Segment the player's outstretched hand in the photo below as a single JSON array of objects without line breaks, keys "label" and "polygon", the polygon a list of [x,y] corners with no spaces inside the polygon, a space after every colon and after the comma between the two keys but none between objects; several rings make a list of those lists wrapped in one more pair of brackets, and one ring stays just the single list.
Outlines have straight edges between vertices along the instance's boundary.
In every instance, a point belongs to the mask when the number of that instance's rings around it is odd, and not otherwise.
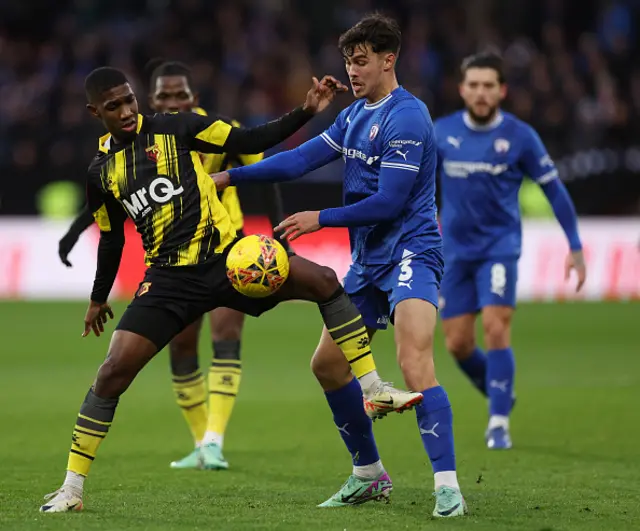
[{"label": "player's outstretched hand", "polygon": [[59,242],[59,247],[58,251],[59,257],[62,263],[67,267],[72,267],[72,265],[68,259],[68,256],[73,248],[77,242],[77,238],[67,233]]},{"label": "player's outstretched hand", "polygon": [[213,180],[215,184],[217,192],[220,192],[227,188],[230,184],[230,176],[228,172],[224,171],[223,172],[213,173],[209,175]]},{"label": "player's outstretched hand", "polygon": [[321,112],[329,106],[334,99],[336,94],[348,91],[348,88],[333,76],[325,75],[320,82],[316,77],[312,78],[313,84],[307,95],[303,108],[308,111],[314,114]]},{"label": "player's outstretched hand", "polygon": [[571,251],[567,256],[565,263],[565,279],[567,282],[570,278],[571,270],[575,270],[578,278],[576,288],[576,292],[579,292],[583,286],[586,280],[586,265],[583,251]]},{"label": "player's outstretched hand", "polygon": [[98,303],[91,300],[84,319],[84,331],[81,337],[87,337],[92,329],[94,333],[98,338],[104,331],[104,324],[108,321],[107,316],[112,320],[114,317],[113,311],[108,303]]},{"label": "player's outstretched hand", "polygon": [[274,227],[274,232],[283,232],[279,239],[292,241],[304,234],[307,234],[315,232],[321,229],[321,225],[319,223],[319,211],[308,211],[297,213],[283,220],[278,226]]}]

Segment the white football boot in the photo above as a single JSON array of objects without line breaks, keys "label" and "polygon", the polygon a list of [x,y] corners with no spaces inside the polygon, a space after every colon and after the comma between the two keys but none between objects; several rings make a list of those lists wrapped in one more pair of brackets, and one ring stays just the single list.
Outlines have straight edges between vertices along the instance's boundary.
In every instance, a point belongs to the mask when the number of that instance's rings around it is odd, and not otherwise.
[{"label": "white football boot", "polygon": [[44,497],[46,503],[40,507],[40,512],[57,513],[64,512],[79,511],[83,509],[82,495],[82,491],[72,487],[63,485],[60,489],[52,493],[48,494]]},{"label": "white football boot", "polygon": [[388,413],[393,412],[401,413],[414,407],[421,402],[424,396],[420,393],[402,390],[394,388],[391,383],[380,381],[367,390],[364,396],[364,405],[366,414],[373,420],[385,417]]}]

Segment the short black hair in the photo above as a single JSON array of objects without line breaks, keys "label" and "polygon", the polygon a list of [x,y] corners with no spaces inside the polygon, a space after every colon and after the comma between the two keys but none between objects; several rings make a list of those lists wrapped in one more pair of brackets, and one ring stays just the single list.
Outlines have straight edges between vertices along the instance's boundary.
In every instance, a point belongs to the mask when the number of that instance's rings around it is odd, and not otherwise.
[{"label": "short black hair", "polygon": [[355,50],[358,46],[369,44],[374,53],[389,52],[393,53],[397,55],[399,53],[401,44],[401,31],[399,25],[395,20],[380,13],[374,13],[364,17],[355,25],[342,34],[339,39],[338,46],[343,56],[350,57],[354,54]]},{"label": "short black hair", "polygon": [[152,71],[150,82],[150,93],[154,90],[158,78],[166,76],[181,76],[185,77],[189,86],[192,87],[192,77],[190,68],[184,63],[176,61],[164,61]]},{"label": "short black hair", "polygon": [[117,86],[129,83],[125,73],[118,69],[110,67],[101,67],[92,71],[85,79],[85,91],[88,102],[92,103],[100,101],[104,92]]},{"label": "short black hair", "polygon": [[150,86],[149,84],[153,73],[156,68],[167,61],[167,59],[163,57],[154,57],[147,62],[144,66],[141,73],[145,84],[145,87],[149,92]]},{"label": "short black hair", "polygon": [[502,57],[496,52],[489,51],[487,52],[483,52],[468,56],[463,61],[461,65],[461,73],[463,80],[468,69],[473,68],[487,68],[495,70],[497,74],[499,83],[504,85],[505,81],[504,66]]}]

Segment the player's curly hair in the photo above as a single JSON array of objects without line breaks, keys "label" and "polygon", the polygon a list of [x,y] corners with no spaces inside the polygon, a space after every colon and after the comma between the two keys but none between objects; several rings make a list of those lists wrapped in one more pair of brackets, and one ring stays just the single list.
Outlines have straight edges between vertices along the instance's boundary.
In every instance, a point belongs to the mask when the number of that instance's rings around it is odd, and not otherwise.
[{"label": "player's curly hair", "polygon": [[110,67],[101,67],[92,71],[85,79],[84,83],[87,100],[91,103],[99,102],[104,92],[118,86],[128,83],[127,77],[121,70]]},{"label": "player's curly hair", "polygon": [[501,85],[506,82],[505,78],[503,60],[500,54],[494,51],[484,51],[467,57],[462,61],[461,68],[461,75],[463,79],[470,68],[487,68],[495,70],[498,76],[498,80]]},{"label": "player's curly hair", "polygon": [[358,46],[369,44],[374,53],[389,52],[397,55],[399,53],[401,44],[401,31],[397,22],[393,19],[380,13],[374,13],[366,16],[355,25],[342,34],[339,39],[338,46],[343,56],[347,57],[351,57]]}]

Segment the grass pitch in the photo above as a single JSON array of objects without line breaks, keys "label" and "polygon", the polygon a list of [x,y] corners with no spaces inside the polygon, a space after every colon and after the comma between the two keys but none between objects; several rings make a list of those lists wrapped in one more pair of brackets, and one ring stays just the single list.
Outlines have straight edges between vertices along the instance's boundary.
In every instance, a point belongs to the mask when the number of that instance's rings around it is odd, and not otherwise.
[{"label": "grass pitch", "polygon": [[[109,337],[81,339],[84,303],[1,303],[0,312],[3,333],[0,360],[0,529],[9,530],[315,530],[473,529],[478,530],[640,530],[640,303],[522,305],[516,315],[513,343],[517,361],[517,404],[512,421],[513,451],[490,453],[483,444],[487,405],[446,355],[440,334],[436,343],[438,375],[453,402],[459,478],[471,512],[468,518],[436,521],[429,518],[433,508],[431,471],[419,439],[413,414],[395,415],[376,423],[375,430],[383,461],[395,483],[391,503],[324,511],[314,507],[336,491],[350,472],[350,459],[331,421],[330,412],[308,366],[322,324],[315,306],[288,303],[260,319],[248,319],[243,345],[243,382],[225,444],[225,454],[231,465],[229,472],[170,471],[169,462],[191,451],[190,437],[172,395],[167,354],[161,352],[122,398],[111,432],[102,446],[86,484],[85,512],[45,516],[37,513],[43,495],[56,489],[62,481],[75,415],[106,351]],[[374,347],[381,374],[400,383],[391,333],[377,335]],[[210,356],[209,339],[203,333],[201,359],[205,367]],[[120,315],[124,304],[115,306]]]}]

